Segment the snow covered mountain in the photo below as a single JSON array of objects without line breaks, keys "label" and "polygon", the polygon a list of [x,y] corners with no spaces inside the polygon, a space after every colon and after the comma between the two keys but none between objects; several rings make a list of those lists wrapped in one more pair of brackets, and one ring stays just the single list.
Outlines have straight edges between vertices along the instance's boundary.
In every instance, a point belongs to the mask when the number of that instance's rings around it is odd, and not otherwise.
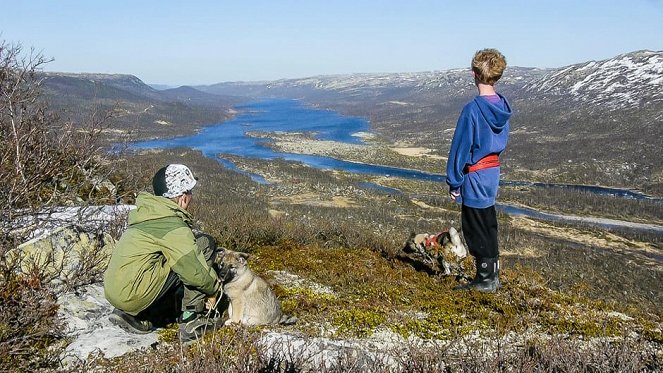
[{"label": "snow covered mountain", "polygon": [[576,102],[593,105],[605,105],[612,109],[646,107],[663,101],[663,52],[643,51],[637,51],[601,61],[592,61],[573,65],[556,70],[549,74],[528,84],[524,87],[526,92],[534,95],[541,94],[559,97],[569,97]]},{"label": "snow covered mountain", "polygon": [[[382,97],[394,99],[408,97],[422,98],[417,93],[425,95],[430,92],[445,93],[445,97],[465,97],[474,93],[475,89],[469,69],[463,69],[410,73],[374,73],[316,76],[297,79],[286,79],[269,82],[233,82],[197,87],[195,88],[211,93],[218,94],[260,97],[302,98],[326,93],[349,97],[361,95],[363,100],[370,100],[375,97]],[[500,82],[500,86],[507,89],[522,88],[525,84],[543,76],[549,70],[515,67],[510,67]]]},{"label": "snow covered mountain", "polygon": [[[607,110],[644,107],[663,101],[663,51],[636,51],[601,61],[590,61],[555,69],[508,67],[498,85],[500,90],[517,99],[542,99],[569,100],[575,105],[603,105]],[[363,100],[383,99],[394,100],[411,98],[428,102],[430,98],[438,101],[470,96],[476,92],[468,69],[451,69],[453,70],[412,73],[359,74],[319,76],[297,79],[288,79],[269,82],[249,82],[221,83],[197,88],[211,93],[260,97],[308,98],[322,95],[326,97],[332,94],[349,97],[362,96]],[[433,92],[434,97],[426,97]]]}]

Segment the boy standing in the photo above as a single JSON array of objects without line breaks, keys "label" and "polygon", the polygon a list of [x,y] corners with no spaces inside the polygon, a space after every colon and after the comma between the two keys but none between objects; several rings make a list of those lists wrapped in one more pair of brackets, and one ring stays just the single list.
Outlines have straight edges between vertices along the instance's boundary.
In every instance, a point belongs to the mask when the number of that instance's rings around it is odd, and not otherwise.
[{"label": "boy standing", "polygon": [[506,148],[509,132],[509,121],[512,111],[506,99],[495,91],[494,85],[501,77],[506,65],[506,61],[503,55],[495,49],[483,49],[475,53],[472,62],[472,71],[479,94],[463,108],[456,126],[449,154],[447,166],[447,182],[451,198],[458,203],[462,203],[461,215],[463,236],[476,262],[476,276],[470,283],[458,286],[454,289],[474,289],[485,292],[493,292],[500,287],[499,274],[497,223],[495,204],[500,175],[499,155]]}]

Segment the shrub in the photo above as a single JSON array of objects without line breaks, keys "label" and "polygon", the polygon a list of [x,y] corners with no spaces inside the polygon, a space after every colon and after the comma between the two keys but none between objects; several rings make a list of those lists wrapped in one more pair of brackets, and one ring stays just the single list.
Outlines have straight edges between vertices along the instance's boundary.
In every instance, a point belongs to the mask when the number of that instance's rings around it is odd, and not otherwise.
[{"label": "shrub", "polygon": [[43,285],[37,273],[27,276],[9,275],[0,288],[0,371],[33,371],[38,368],[53,368],[58,366],[61,348],[52,344],[62,338],[63,325],[57,317],[57,306],[54,294]]},{"label": "shrub", "polygon": [[[59,349],[57,342],[62,338],[62,326],[57,317],[56,295],[46,285],[49,274],[37,267],[29,274],[18,274],[16,262],[8,263],[6,253],[37,234],[43,222],[36,217],[49,217],[57,206],[67,206],[101,202],[115,202],[121,191],[107,180],[113,171],[100,156],[97,140],[107,116],[99,112],[94,112],[83,128],[76,128],[73,123],[61,120],[50,112],[43,99],[39,70],[48,60],[33,51],[25,53],[20,45],[0,41],[0,140],[0,242],[0,370],[32,371],[37,368],[52,368],[56,366]],[[91,256],[88,261],[81,261],[78,268],[90,276],[76,278],[82,284],[98,276],[99,258]]]}]

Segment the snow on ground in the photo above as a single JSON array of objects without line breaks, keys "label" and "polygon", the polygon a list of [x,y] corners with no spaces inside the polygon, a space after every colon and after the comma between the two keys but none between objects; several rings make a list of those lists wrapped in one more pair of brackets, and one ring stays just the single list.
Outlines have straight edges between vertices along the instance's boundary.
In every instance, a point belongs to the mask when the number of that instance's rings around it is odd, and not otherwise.
[{"label": "snow on ground", "polygon": [[74,224],[79,226],[88,231],[96,231],[104,228],[118,219],[123,219],[129,211],[136,207],[132,205],[121,204],[119,205],[109,205],[78,207],[59,207],[43,211],[34,215],[28,215],[23,217],[14,223],[15,230],[27,230],[31,232],[29,238],[33,239],[41,237],[50,233],[55,229]]}]

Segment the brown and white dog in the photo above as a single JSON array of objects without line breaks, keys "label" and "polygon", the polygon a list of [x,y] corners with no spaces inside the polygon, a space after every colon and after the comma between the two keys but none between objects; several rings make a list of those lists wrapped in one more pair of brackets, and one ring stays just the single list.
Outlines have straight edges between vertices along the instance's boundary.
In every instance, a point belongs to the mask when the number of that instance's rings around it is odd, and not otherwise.
[{"label": "brown and white dog", "polygon": [[455,228],[451,227],[449,229],[436,234],[423,233],[419,234],[412,233],[408,240],[405,243],[403,250],[406,254],[417,256],[430,264],[434,269],[439,266],[439,272],[444,275],[462,275],[462,260],[467,257],[468,252],[462,241],[458,232]]},{"label": "brown and white dog", "polygon": [[223,286],[223,291],[230,301],[228,311],[229,319],[224,323],[240,323],[246,325],[285,324],[292,324],[297,321],[296,317],[283,314],[278,300],[266,281],[253,273],[248,267],[247,262],[248,254],[229,250],[224,250],[217,254],[215,261],[225,274],[226,279]]}]

